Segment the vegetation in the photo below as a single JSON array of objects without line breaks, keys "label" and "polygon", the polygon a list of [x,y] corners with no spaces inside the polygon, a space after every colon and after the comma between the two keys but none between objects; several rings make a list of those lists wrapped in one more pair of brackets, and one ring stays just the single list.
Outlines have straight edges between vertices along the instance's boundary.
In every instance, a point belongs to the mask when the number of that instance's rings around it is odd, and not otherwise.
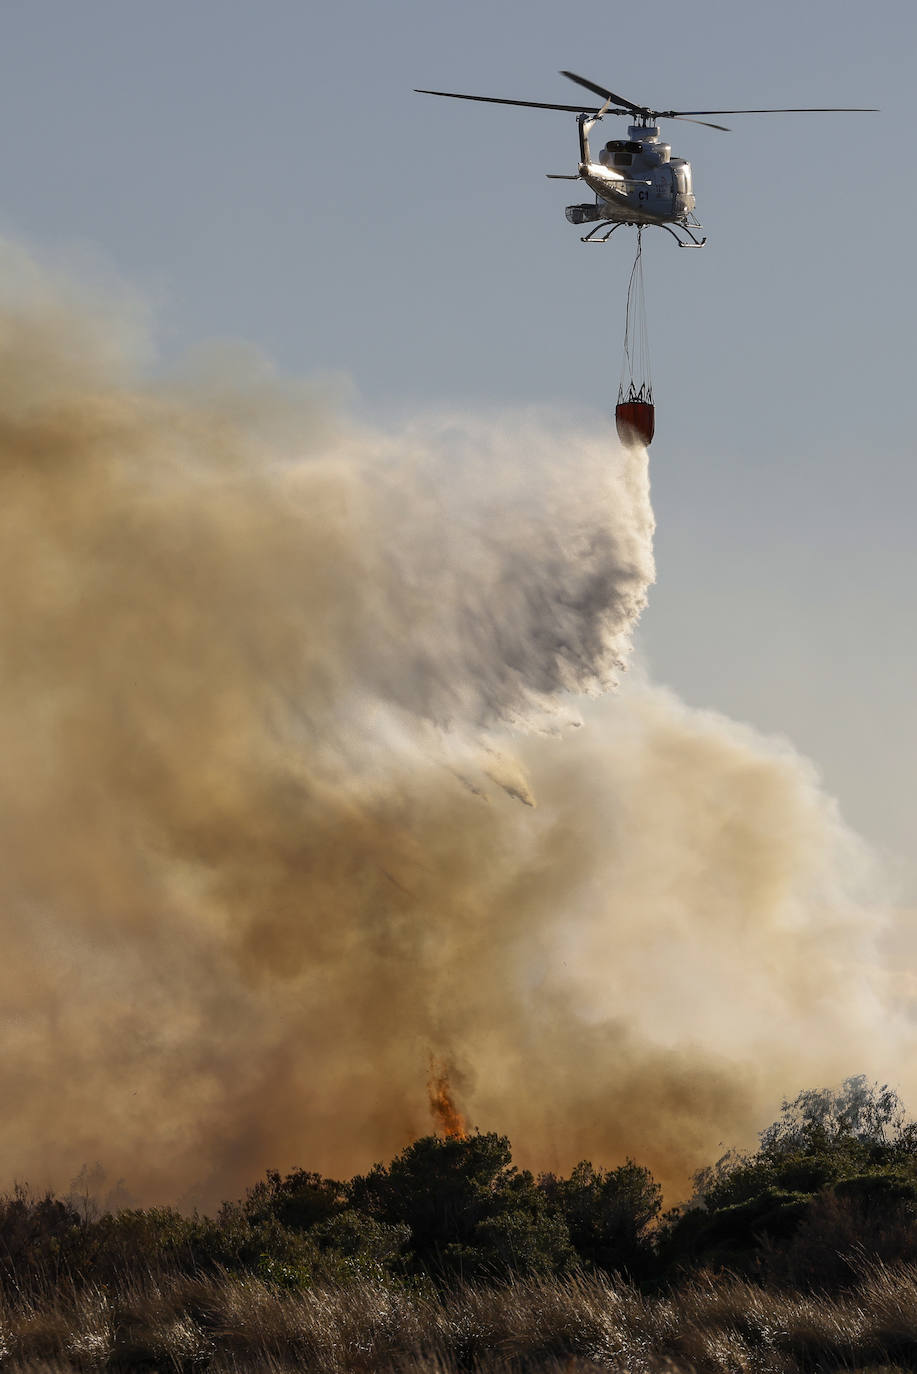
[{"label": "vegetation", "polygon": [[917,1125],[907,1120],[897,1096],[887,1087],[870,1087],[863,1077],[847,1080],[840,1091],[807,1092],[783,1106],[780,1118],[762,1134],[759,1149],[752,1155],[729,1155],[696,1176],[693,1204],[668,1218],[656,1243],[669,1266],[711,1266],[807,1288],[837,1288],[853,1280],[855,1255],[868,1254],[887,1262],[917,1260]]},{"label": "vegetation", "polygon": [[631,1160],[610,1171],[582,1162],[566,1177],[516,1169],[507,1139],[493,1133],[416,1140],[387,1165],[344,1183],[301,1170],[267,1177],[211,1218],[158,1208],[97,1212],[82,1198],[33,1197],[23,1188],[0,1200],[0,1370],[275,1370],[358,1371],[561,1370],[743,1370],[782,1374],[824,1369],[917,1368],[917,1132],[892,1092],[852,1078],[838,1091],[808,1092],[785,1106],[752,1154],[730,1154],[698,1174],[691,1203],[662,1215],[660,1189],[647,1170]]}]

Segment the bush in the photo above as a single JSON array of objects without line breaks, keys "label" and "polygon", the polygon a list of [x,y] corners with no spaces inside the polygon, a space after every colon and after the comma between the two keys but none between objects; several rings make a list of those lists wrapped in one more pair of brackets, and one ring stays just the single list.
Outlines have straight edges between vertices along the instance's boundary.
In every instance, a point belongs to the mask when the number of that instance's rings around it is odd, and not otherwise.
[{"label": "bush", "polygon": [[[355,1273],[370,1276],[399,1271],[403,1255],[410,1243],[411,1235],[408,1225],[403,1222],[390,1224],[376,1219],[355,1209],[347,1209],[337,1213],[314,1227],[311,1235],[325,1261],[324,1272]],[[336,1266],[329,1261],[339,1261]]]},{"label": "bush", "polygon": [[917,1261],[917,1186],[909,1179],[890,1175],[872,1174],[845,1179],[813,1200],[786,1250],[768,1256],[767,1273],[770,1278],[804,1290],[845,1288],[856,1284],[865,1260],[887,1264]]},{"label": "bush", "polygon": [[282,1178],[278,1171],[269,1170],[265,1178],[249,1190],[242,1205],[244,1213],[252,1222],[260,1222],[271,1216],[287,1227],[296,1230],[306,1230],[343,1210],[347,1204],[345,1185],[316,1173],[298,1169]]},{"label": "bush", "polygon": [[696,1175],[693,1204],[668,1218],[661,1252],[670,1266],[724,1265],[744,1274],[766,1273],[787,1282],[814,1283],[819,1273],[826,1284],[853,1281],[853,1251],[888,1259],[909,1258],[917,1187],[917,1127],[907,1121],[897,1095],[886,1086],[870,1085],[863,1076],[846,1080],[840,1089],[811,1090],[783,1103],[780,1118],[763,1132],[755,1154],[730,1154]]},{"label": "bush", "polygon": [[747,1277],[762,1272],[763,1255],[783,1246],[793,1237],[812,1201],[812,1196],[769,1187],[749,1199],[711,1209],[696,1207],[678,1213],[666,1229],[660,1250],[666,1264],[677,1269],[701,1268],[726,1269]]},{"label": "bush", "polygon": [[69,1200],[57,1199],[50,1192],[36,1198],[27,1187],[17,1185],[12,1194],[0,1197],[0,1278],[6,1288],[21,1292],[34,1291],[56,1285],[81,1268],[85,1260],[90,1222]]},{"label": "bush", "polygon": [[405,1223],[409,1230],[413,1269],[430,1273],[471,1275],[513,1271],[559,1272],[570,1265],[574,1258],[563,1217],[551,1214],[547,1196],[536,1187],[532,1174],[514,1168],[508,1139],[499,1135],[477,1133],[463,1138],[424,1137],[406,1148],[387,1168],[379,1164],[365,1176],[354,1179],[349,1189],[352,1205],[391,1225]]},{"label": "bush", "polygon": [[539,1178],[539,1188],[564,1219],[573,1245],[581,1261],[610,1273],[625,1272],[634,1277],[642,1277],[652,1269],[654,1254],[651,1227],[661,1208],[661,1189],[648,1170],[630,1160],[613,1170],[596,1170],[587,1160],[577,1164],[567,1180],[548,1174]]}]

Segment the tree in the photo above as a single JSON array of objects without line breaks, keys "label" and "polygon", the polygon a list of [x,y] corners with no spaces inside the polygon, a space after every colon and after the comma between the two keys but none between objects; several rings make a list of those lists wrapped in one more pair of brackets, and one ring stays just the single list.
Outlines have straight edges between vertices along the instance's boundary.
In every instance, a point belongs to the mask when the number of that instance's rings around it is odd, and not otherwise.
[{"label": "tree", "polygon": [[915,1125],[909,1122],[897,1093],[887,1085],[870,1084],[864,1074],[846,1079],[839,1089],[829,1088],[802,1092],[791,1102],[783,1101],[780,1118],[762,1133],[760,1154],[774,1162],[792,1155],[833,1152],[866,1154],[878,1159],[903,1148],[913,1154],[915,1142]]},{"label": "tree", "polygon": [[626,1271],[634,1276],[641,1276],[652,1263],[651,1227],[661,1208],[661,1188],[647,1169],[628,1159],[625,1164],[611,1170],[596,1169],[587,1160],[577,1164],[567,1180],[548,1174],[540,1176],[538,1187],[566,1221],[572,1243],[581,1259],[609,1272]]},{"label": "tree", "polygon": [[243,1207],[246,1216],[253,1222],[272,1217],[293,1230],[307,1230],[343,1210],[347,1204],[345,1185],[314,1172],[297,1169],[283,1177],[275,1170],[267,1171],[266,1177],[247,1191]]},{"label": "tree", "polygon": [[[806,1091],[783,1103],[779,1118],[761,1133],[759,1149],[751,1154],[730,1153],[695,1176],[695,1195],[689,1207],[669,1217],[662,1249],[670,1262],[722,1265],[745,1272],[808,1273],[811,1256],[829,1252],[834,1237],[844,1236],[849,1249],[858,1238],[871,1254],[897,1256],[910,1250],[917,1179],[917,1125],[908,1121],[898,1095],[886,1085],[870,1084],[864,1076],[848,1078],[840,1087]],[[832,1272],[850,1272],[836,1265]]]},{"label": "tree", "polygon": [[409,1145],[387,1168],[378,1163],[367,1175],[354,1179],[349,1187],[351,1205],[391,1225],[408,1224],[415,1267],[429,1272],[475,1274],[534,1269],[550,1273],[565,1268],[574,1258],[563,1219],[553,1218],[530,1173],[518,1170],[512,1165],[509,1139],[494,1133],[476,1133],[460,1138],[423,1137]]}]

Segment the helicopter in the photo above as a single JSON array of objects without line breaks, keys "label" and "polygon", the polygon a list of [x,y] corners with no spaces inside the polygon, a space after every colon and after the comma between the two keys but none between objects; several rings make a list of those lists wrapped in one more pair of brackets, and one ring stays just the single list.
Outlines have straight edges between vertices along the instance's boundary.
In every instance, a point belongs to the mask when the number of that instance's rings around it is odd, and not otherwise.
[{"label": "helicopter", "polygon": [[[679,119],[728,133],[728,127],[697,116],[770,113],[851,112],[878,112],[855,107],[813,107],[786,109],[706,110],[660,110],[638,105],[573,72],[564,70],[560,74],[604,100],[601,106],[568,105],[471,95],[415,88],[416,92],[450,98],[571,112],[578,114],[579,164],[576,174],[547,174],[549,179],[583,181],[595,195],[594,201],[566,206],[567,221],[576,225],[591,223],[593,227],[580,238],[583,243],[606,243],[619,227],[659,226],[672,236],[680,247],[703,247],[707,238],[694,213],[695,203],[691,165],[685,158],[673,157],[670,145],[660,141],[659,119]],[[626,139],[608,140],[594,161],[588,138],[596,124],[608,114],[632,116]]]}]

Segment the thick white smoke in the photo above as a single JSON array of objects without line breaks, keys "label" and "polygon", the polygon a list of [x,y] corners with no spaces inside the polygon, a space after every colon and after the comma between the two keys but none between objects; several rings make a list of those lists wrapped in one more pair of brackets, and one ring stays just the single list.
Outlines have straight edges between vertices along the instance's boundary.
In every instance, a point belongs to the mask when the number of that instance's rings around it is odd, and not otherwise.
[{"label": "thick white smoke", "polygon": [[348,1174],[428,1129],[426,1086],[431,1054],[455,1067],[470,1120],[511,1134],[518,1158],[537,1168],[638,1156],[675,1188],[725,1140],[747,1136],[782,1094],[863,1070],[895,1077],[901,1040],[876,960],[868,862],[806,765],[790,751],[641,683],[596,700],[617,677],[653,575],[646,454],[619,450],[610,433],[576,433],[544,416],[428,417],[385,435],[348,421],[310,392],[235,371],[162,386],[137,381],[123,319],[83,305],[12,249],[4,254],[0,300],[0,706],[4,1044],[0,1175],[60,1184],[95,1159],[142,1198],[234,1195],[270,1164]]}]

